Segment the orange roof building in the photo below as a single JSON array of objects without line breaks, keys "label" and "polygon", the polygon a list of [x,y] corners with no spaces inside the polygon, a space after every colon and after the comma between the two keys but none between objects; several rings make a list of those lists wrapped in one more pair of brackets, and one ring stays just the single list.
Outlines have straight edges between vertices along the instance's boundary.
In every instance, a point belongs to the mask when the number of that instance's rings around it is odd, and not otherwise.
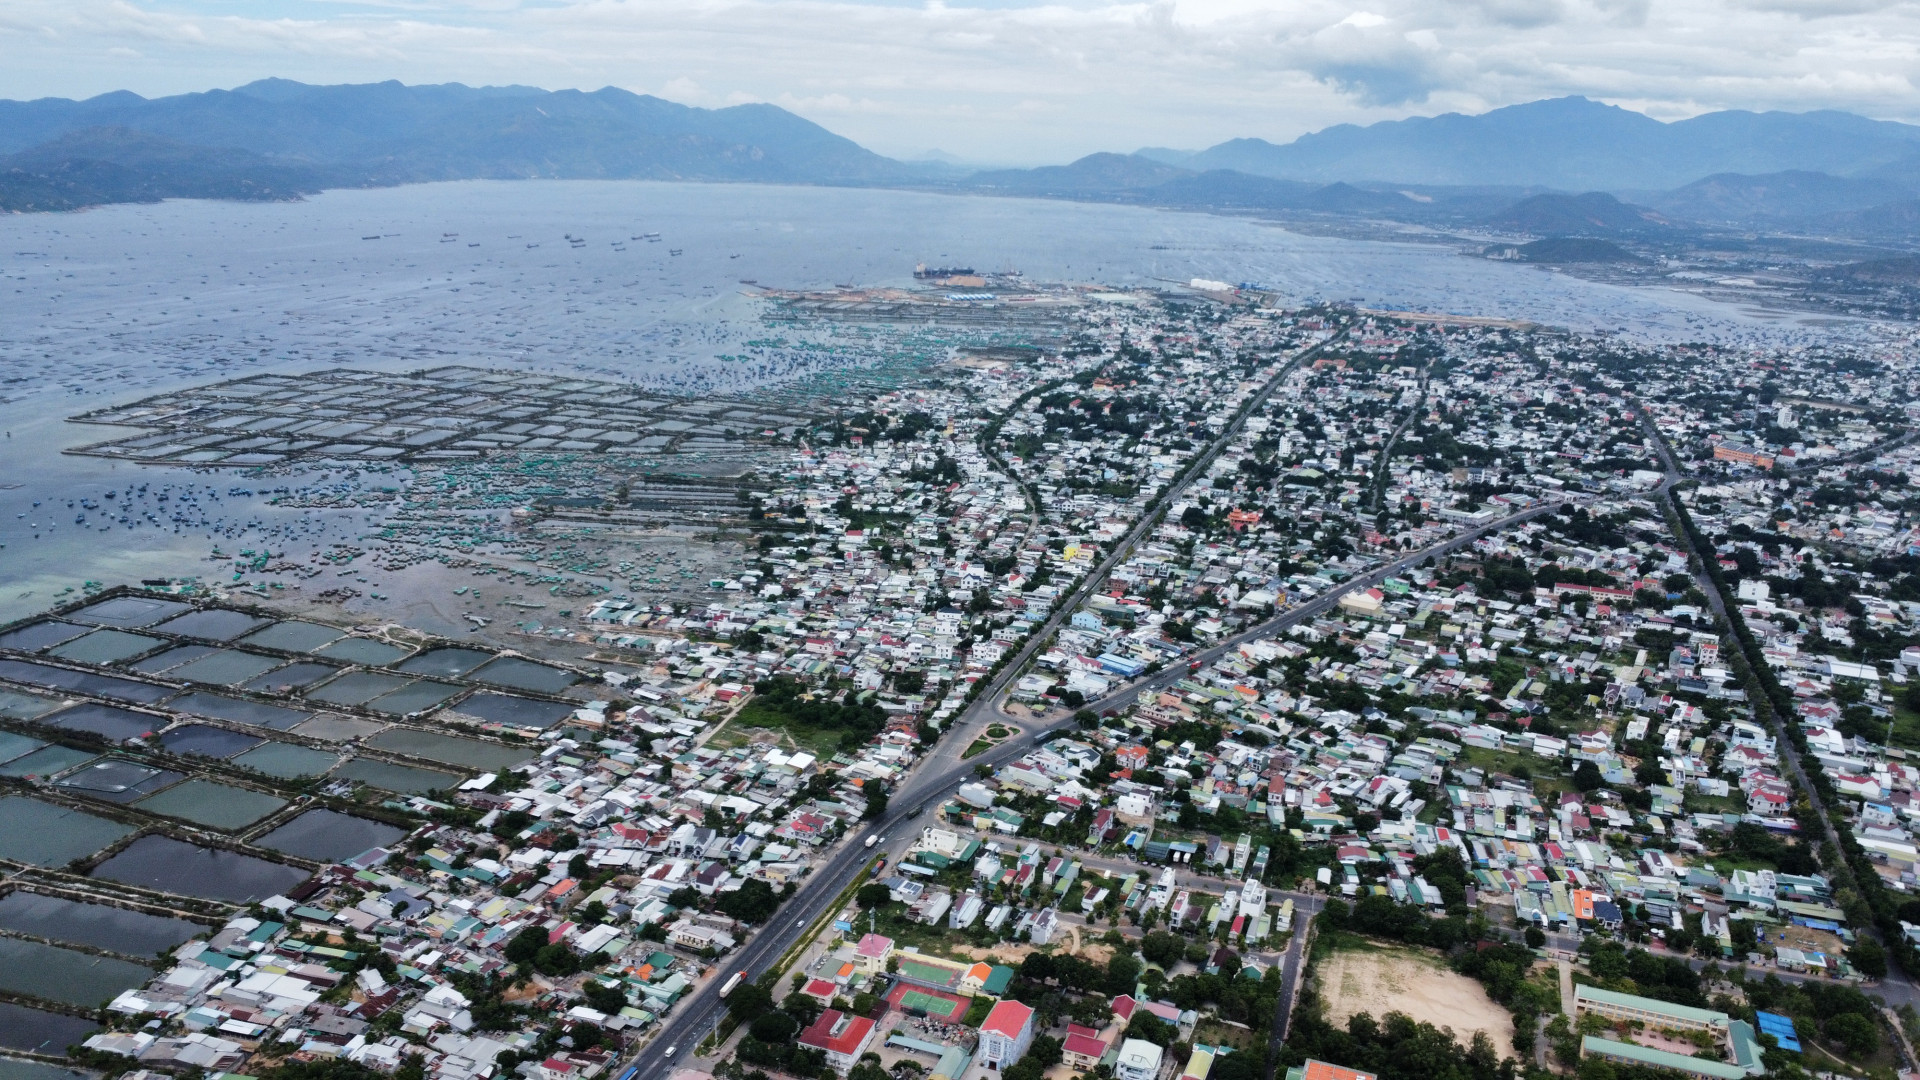
[{"label": "orange roof building", "polygon": [[1288,1069],[1287,1080],[1378,1080],[1377,1075],[1313,1059],[1309,1059],[1304,1065]]}]

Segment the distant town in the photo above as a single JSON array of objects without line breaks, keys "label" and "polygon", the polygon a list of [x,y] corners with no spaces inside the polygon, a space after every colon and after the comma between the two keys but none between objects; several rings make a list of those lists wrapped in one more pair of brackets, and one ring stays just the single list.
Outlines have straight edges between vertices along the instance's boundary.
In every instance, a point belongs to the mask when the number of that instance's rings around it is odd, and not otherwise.
[{"label": "distant town", "polygon": [[[1392,1080],[1886,1078],[1920,1071],[1920,877],[1920,351],[1914,340],[1799,348],[1645,345],[1514,322],[1283,303],[1260,288],[1201,278],[1155,290],[1053,285],[949,266],[920,271],[916,289],[767,294],[777,319],[966,328],[926,363],[791,395],[698,405],[475,368],[237,380],[81,415],[116,432],[75,452],[130,468],[190,466],[292,506],[387,507],[395,516],[305,557],[248,548],[203,576],[89,584],[0,634],[0,1079],[461,1080]],[[370,572],[404,600],[433,589],[455,624],[413,627],[380,606]],[[145,524],[206,523],[138,486]],[[320,467],[352,478],[293,490],[290,470]]]}]

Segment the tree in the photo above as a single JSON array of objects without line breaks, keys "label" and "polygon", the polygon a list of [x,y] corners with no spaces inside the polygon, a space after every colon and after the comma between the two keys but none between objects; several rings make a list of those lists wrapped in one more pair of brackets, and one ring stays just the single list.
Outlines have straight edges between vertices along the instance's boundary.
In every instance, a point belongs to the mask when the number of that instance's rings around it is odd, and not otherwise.
[{"label": "tree", "polygon": [[717,894],[714,901],[715,908],[728,916],[746,923],[760,923],[770,917],[778,907],[778,900],[770,884],[759,878],[748,879],[739,889]]},{"label": "tree", "polygon": [[856,900],[859,907],[863,910],[871,910],[879,908],[890,902],[891,894],[887,886],[882,883],[875,882],[864,885],[856,892]]},{"label": "tree", "polygon": [[503,949],[503,954],[508,961],[524,966],[530,966],[539,952],[548,945],[549,933],[544,927],[536,925],[523,928]]},{"label": "tree", "polygon": [[1100,989],[1111,997],[1134,992],[1141,968],[1139,960],[1129,952],[1116,950],[1108,962],[1105,974]]},{"label": "tree", "polygon": [[781,1001],[781,1009],[796,1019],[803,1027],[811,1025],[824,1008],[817,999],[796,990]]},{"label": "tree", "polygon": [[1148,961],[1168,970],[1182,959],[1186,942],[1181,936],[1167,931],[1154,931],[1145,935],[1140,945],[1140,952]]},{"label": "tree", "polygon": [[1856,970],[1871,978],[1884,978],[1888,972],[1888,964],[1885,950],[1879,943],[1863,936],[1859,938],[1848,952],[1849,959]]},{"label": "tree", "polygon": [[1826,1021],[1824,1028],[1827,1037],[1843,1045],[1853,1057],[1862,1057],[1872,1053],[1879,1046],[1879,1036],[1875,1023],[1870,1019],[1853,1011],[1834,1016]]},{"label": "tree", "polygon": [[620,987],[590,980],[582,984],[581,995],[589,1006],[603,1013],[610,1015],[618,1014],[627,1004],[626,994]]},{"label": "tree", "polygon": [[865,809],[863,813],[863,820],[875,820],[886,814],[889,798],[889,793],[886,787],[875,780],[868,779],[862,789],[865,799]]},{"label": "tree", "polygon": [[772,993],[765,987],[745,979],[727,996],[728,1013],[739,1022],[750,1022],[773,1009]]},{"label": "tree", "polygon": [[1529,926],[1525,932],[1525,940],[1527,945],[1532,948],[1542,948],[1546,943],[1546,936],[1543,930],[1537,926]]},{"label": "tree", "polygon": [[534,958],[532,965],[535,970],[548,976],[566,976],[580,971],[584,965],[581,956],[563,943],[555,942],[539,949]]},{"label": "tree", "polygon": [[1126,1038],[1142,1040],[1163,1047],[1169,1046],[1177,1035],[1177,1029],[1146,1009],[1142,1008],[1135,1012],[1123,1034]]},{"label": "tree", "polygon": [[1604,786],[1605,782],[1596,764],[1591,761],[1582,761],[1575,769],[1573,778],[1576,787],[1583,792],[1591,792]]},{"label": "tree", "polygon": [[509,810],[499,815],[491,827],[492,834],[503,839],[510,839],[516,837],[530,825],[534,820],[531,814],[522,810]]},{"label": "tree", "polygon": [[800,1030],[797,1021],[783,1011],[773,1010],[761,1014],[751,1022],[750,1031],[752,1037],[772,1045],[783,1044]]},{"label": "tree", "polygon": [[384,1080],[383,1075],[366,1066],[341,1057],[324,1057],[311,1061],[285,1061],[261,1073],[263,1080]]}]

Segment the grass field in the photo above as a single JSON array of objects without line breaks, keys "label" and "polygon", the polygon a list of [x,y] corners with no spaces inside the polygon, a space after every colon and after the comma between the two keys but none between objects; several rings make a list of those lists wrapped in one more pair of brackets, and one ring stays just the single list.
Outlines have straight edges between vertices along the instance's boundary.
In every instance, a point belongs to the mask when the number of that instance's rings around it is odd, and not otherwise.
[{"label": "grass field", "polygon": [[735,719],[708,739],[707,746],[716,749],[727,749],[755,743],[777,745],[784,751],[804,751],[822,758],[830,757],[839,750],[839,732],[794,728],[744,727]]},{"label": "grass field", "polygon": [[1543,805],[1551,805],[1547,796],[1574,790],[1573,781],[1556,762],[1526,753],[1490,750],[1482,747],[1466,747],[1456,762],[1456,767],[1464,765],[1513,775],[1520,769],[1532,777],[1534,791],[1541,797]]},{"label": "grass field", "polygon": [[1920,749],[1920,714],[1897,704],[1894,707],[1894,720],[1891,739],[1892,744],[1910,750]]}]

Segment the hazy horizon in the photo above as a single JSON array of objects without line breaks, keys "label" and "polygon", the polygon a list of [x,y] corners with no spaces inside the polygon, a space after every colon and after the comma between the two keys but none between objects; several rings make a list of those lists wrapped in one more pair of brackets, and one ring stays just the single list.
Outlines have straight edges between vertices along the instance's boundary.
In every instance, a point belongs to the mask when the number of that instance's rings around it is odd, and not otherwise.
[{"label": "hazy horizon", "polygon": [[760,101],[777,104],[885,155],[911,159],[936,151],[978,164],[1057,164],[1096,151],[1162,146],[1193,150],[1246,135],[1281,143],[1326,126],[1495,108],[1574,93],[1671,121],[1716,110],[1845,110],[1880,119],[1920,121],[1920,100],[1910,74],[1920,16],[1902,5],[1871,0],[1722,0],[1654,5],[1638,0],[1480,0],[1298,4],[1283,10],[1242,0],[896,3],[883,0],[301,0],[13,0],[0,17],[9,64],[0,73],[0,98],[78,97],[125,89],[150,97],[230,87],[273,75],[313,83],[372,82],[510,84],[589,90],[611,85],[705,108]]}]

